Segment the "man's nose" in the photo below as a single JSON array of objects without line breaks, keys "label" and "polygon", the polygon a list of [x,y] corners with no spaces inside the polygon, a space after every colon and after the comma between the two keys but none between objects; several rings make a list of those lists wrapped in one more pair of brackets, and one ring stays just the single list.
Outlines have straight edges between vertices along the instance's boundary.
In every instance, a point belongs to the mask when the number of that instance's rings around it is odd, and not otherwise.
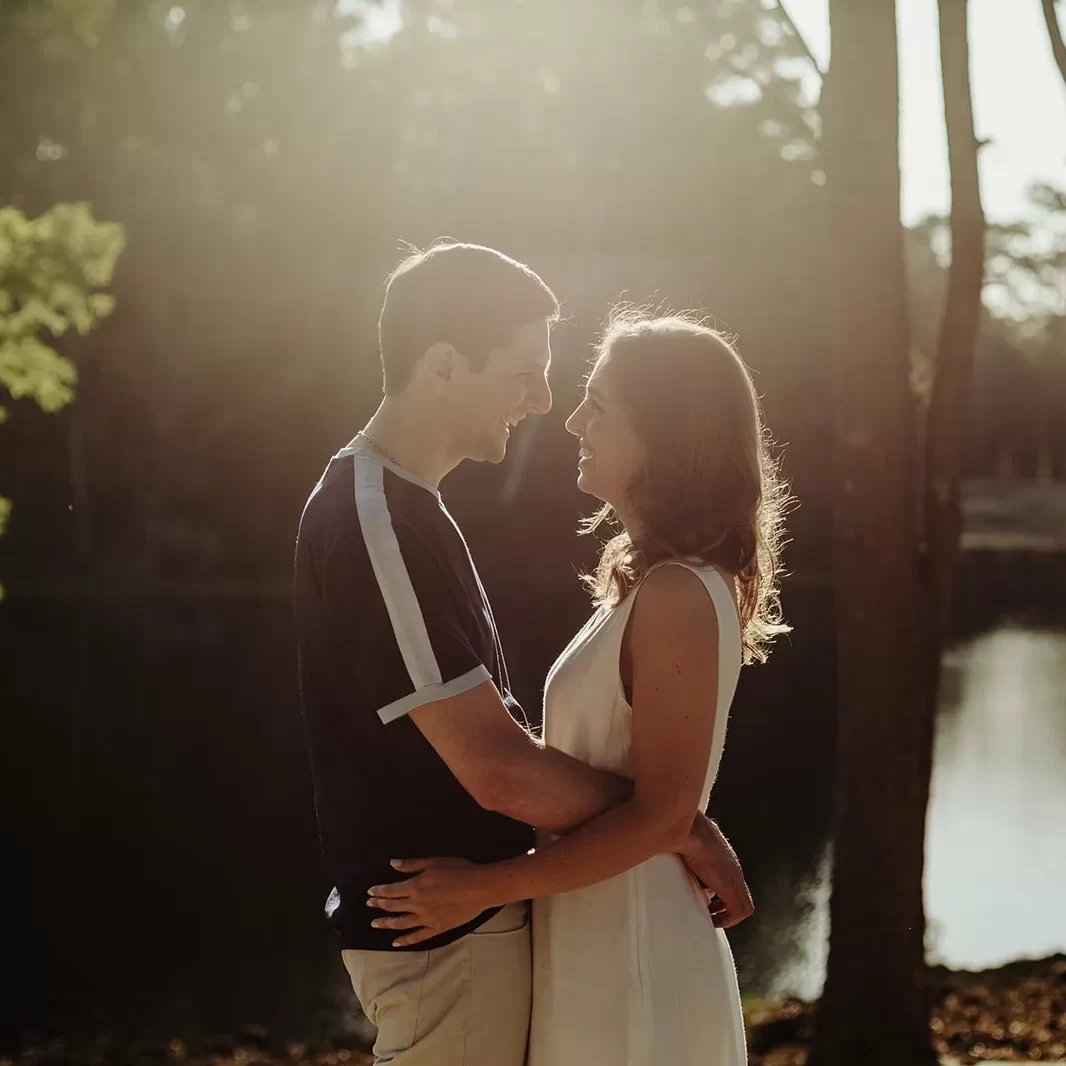
[{"label": "man's nose", "polygon": [[550,412],[552,405],[552,393],[547,379],[543,379],[529,391],[528,406],[533,413],[544,414]]}]

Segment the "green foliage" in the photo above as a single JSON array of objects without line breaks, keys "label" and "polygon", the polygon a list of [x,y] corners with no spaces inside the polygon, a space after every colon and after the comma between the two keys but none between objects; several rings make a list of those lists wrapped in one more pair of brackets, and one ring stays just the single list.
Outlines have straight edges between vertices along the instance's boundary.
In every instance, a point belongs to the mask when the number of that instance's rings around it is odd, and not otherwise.
[{"label": "green foliage", "polygon": [[31,397],[44,411],[55,412],[71,401],[77,377],[74,365],[42,340],[42,335],[59,338],[72,329],[83,336],[113,311],[114,301],[109,294],[93,291],[109,284],[114,266],[124,246],[124,233],[120,224],[95,222],[87,204],[60,204],[34,220],[12,207],[0,208],[0,385],[14,398]]},{"label": "green foliage", "polygon": [[[986,237],[987,254],[984,296],[987,328],[1033,360],[1066,358],[1066,214],[1066,190],[1040,183],[1029,190],[1029,208],[1024,217],[1014,221],[989,224]],[[907,232],[906,243],[912,322],[916,343],[926,359],[932,359],[946,283],[946,268],[950,260],[950,232],[946,216],[929,216]]]},{"label": "green foliage", "polygon": [[988,281],[1002,315],[1012,323],[1014,331],[1034,355],[1061,359],[1066,353],[1063,339],[1066,334],[1066,190],[1043,184],[1032,186],[1029,193],[1030,209],[1028,218],[1012,223],[992,226],[989,233]]},{"label": "green foliage", "polygon": [[[1031,188],[1027,213],[1016,221],[988,225],[984,306],[971,387],[968,448],[971,471],[1025,470],[1052,477],[1063,461],[1054,457],[1066,454],[1066,441],[1060,428],[1066,424],[1066,191],[1044,184]],[[932,215],[906,233],[914,386],[924,401],[934,374],[939,330],[951,250],[948,219]]]},{"label": "green foliage", "polygon": [[[55,412],[73,399],[77,373],[72,362],[54,350],[42,337],[59,338],[72,329],[83,337],[114,310],[114,297],[97,290],[109,284],[115,264],[126,240],[121,224],[96,222],[86,203],[59,204],[37,218],[29,218],[14,207],[0,208],[0,384],[14,399],[31,398],[46,412]],[[10,513],[10,501],[0,498],[0,535]],[[0,406],[0,423],[7,417],[6,409]]]}]

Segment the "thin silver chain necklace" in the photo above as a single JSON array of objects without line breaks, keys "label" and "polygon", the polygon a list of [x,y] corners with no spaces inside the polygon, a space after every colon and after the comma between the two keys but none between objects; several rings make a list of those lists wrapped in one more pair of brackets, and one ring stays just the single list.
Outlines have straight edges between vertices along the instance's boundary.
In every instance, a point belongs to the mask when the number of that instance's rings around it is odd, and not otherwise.
[{"label": "thin silver chain necklace", "polygon": [[412,477],[416,476],[401,463],[390,452],[363,430],[359,430],[356,436],[363,439],[371,448]]}]

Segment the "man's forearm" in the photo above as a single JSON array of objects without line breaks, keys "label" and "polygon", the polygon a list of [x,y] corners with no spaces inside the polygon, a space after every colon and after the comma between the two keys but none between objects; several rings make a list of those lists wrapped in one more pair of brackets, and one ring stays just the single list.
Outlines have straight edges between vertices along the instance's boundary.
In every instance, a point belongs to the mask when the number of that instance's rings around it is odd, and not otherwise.
[{"label": "man's forearm", "polygon": [[523,745],[510,760],[490,804],[493,810],[550,832],[567,833],[632,796],[632,781],[610,772],[596,769],[556,749],[531,742]]}]

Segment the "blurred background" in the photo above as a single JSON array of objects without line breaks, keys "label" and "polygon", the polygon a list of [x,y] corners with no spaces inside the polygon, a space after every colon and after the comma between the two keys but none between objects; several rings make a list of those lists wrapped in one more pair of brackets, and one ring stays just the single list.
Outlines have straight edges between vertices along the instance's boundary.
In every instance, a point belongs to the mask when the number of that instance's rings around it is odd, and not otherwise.
[{"label": "blurred background", "polygon": [[[744,671],[712,810],[738,849],[753,888],[758,914],[730,935],[745,994],[816,998],[825,973],[835,690],[829,482],[831,431],[826,194],[817,103],[829,49],[828,5],[818,0],[646,0],[192,0],[180,5],[143,0],[0,2],[0,203],[15,209],[0,226],[0,294],[63,257],[96,296],[23,303],[0,351],[0,380],[14,397],[0,432],[0,491],[12,504],[0,546],[3,845],[4,1044],[107,1032],[150,1038],[263,1024],[293,1039],[318,1039],[351,1026],[354,1003],[321,908],[326,895],[298,709],[288,576],[300,508],[326,462],[375,409],[380,392],[375,326],[386,276],[409,243],[448,236],[495,246],[535,268],[561,297],[565,315],[553,338],[555,410],[517,430],[504,465],[460,468],[443,486],[494,603],[519,699],[536,714],[544,673],[590,609],[575,574],[594,560],[596,545],[574,533],[590,503],[575,490],[575,442],[564,432],[599,324],[617,296],[704,309],[740,338],[796,496],[782,603],[794,630],[764,666]],[[969,47],[988,234],[987,273],[963,455],[963,547],[937,727],[925,879],[929,961],[975,970],[1066,951],[1066,235],[1066,95],[1037,1],[972,0]],[[914,389],[928,381],[945,284],[948,181],[933,0],[900,3],[903,197]],[[72,325],[47,345],[77,371],[13,342],[50,331],[52,315]]]}]

